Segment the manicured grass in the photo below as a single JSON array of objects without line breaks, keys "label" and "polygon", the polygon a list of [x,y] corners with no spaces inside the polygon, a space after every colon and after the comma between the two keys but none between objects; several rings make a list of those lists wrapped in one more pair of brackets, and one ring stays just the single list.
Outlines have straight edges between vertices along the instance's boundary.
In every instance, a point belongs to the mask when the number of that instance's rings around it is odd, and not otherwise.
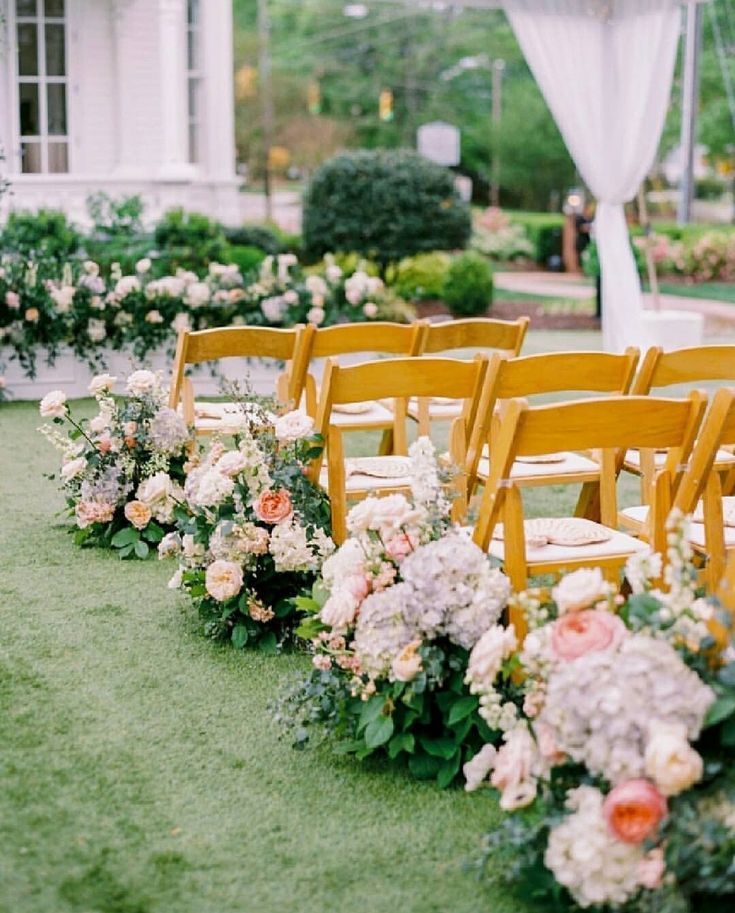
[{"label": "manicured grass", "polygon": [[735,304],[735,284],[720,282],[708,282],[691,285],[684,285],[667,282],[662,282],[659,287],[662,293],[684,297],[712,300]]},{"label": "manicured grass", "polygon": [[461,863],[476,851],[479,835],[498,818],[491,796],[436,790],[380,763],[365,766],[334,756],[325,746],[298,753],[281,739],[267,711],[269,702],[293,674],[308,667],[308,658],[291,655],[266,657],[219,647],[201,637],[190,609],[165,585],[173,567],[164,563],[124,563],[107,553],[75,550],[56,513],[62,506],[54,484],[41,476],[56,469],[55,454],[35,430],[40,421],[32,403],[0,406],[0,541],[2,545],[0,665],[0,770],[0,912],[11,913],[328,913],[350,909],[367,913],[523,913],[516,900],[462,872]]}]

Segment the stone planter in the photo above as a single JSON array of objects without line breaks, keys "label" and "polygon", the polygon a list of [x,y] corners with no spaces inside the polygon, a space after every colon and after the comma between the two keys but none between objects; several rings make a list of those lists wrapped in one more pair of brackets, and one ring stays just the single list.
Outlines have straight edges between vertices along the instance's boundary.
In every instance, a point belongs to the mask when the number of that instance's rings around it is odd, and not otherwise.
[{"label": "stone planter", "polygon": [[645,310],[642,315],[642,337],[640,341],[640,348],[644,351],[647,347],[658,346],[665,351],[689,347],[702,346],[704,338],[704,318],[701,314],[689,311],[667,310]]},{"label": "stone planter", "polygon": [[[70,399],[89,396],[88,386],[94,374],[106,371],[122,380],[137,367],[143,366],[162,373],[167,384],[170,379],[173,360],[165,349],[153,350],[141,361],[129,353],[110,350],[104,351],[99,369],[91,369],[85,362],[78,359],[70,349],[62,348],[53,364],[48,364],[46,350],[38,350],[35,379],[28,377],[19,363],[10,358],[11,350],[0,348],[0,363],[5,365],[4,376],[8,395],[11,400],[38,400],[53,390],[62,389]],[[269,395],[274,392],[274,382],[282,366],[270,359],[227,358],[216,364],[198,366],[191,372],[197,396],[221,396],[223,380],[243,382],[249,378],[253,391],[262,395]]]}]

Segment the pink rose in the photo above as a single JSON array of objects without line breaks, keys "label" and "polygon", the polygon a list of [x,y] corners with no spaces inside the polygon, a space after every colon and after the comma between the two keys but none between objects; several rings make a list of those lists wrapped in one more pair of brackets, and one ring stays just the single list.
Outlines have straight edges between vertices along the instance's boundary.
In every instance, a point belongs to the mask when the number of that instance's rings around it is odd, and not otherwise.
[{"label": "pink rose", "polygon": [[537,790],[534,769],[537,756],[537,750],[533,738],[525,725],[520,725],[504,735],[504,743],[498,752],[494,763],[491,784],[502,793],[500,804],[504,810],[509,811],[528,805],[534,800]]},{"label": "pink rose", "polygon": [[562,616],[552,625],[551,646],[555,659],[571,661],[591,652],[597,652],[616,648],[627,634],[627,630],[622,620],[617,616],[607,611],[595,609],[569,613]]},{"label": "pink rose", "polygon": [[643,779],[634,779],[619,784],[607,796],[603,805],[603,815],[612,834],[623,843],[639,844],[655,833],[658,826],[667,813],[666,799],[650,781]]},{"label": "pink rose", "polygon": [[253,508],[256,516],[260,521],[271,525],[279,523],[291,516],[293,509],[290,497],[286,490],[282,489],[278,491],[267,490],[261,493],[254,503]]},{"label": "pink rose", "polygon": [[414,535],[410,533],[400,532],[390,538],[386,545],[385,549],[388,556],[393,560],[399,563],[416,549],[418,542],[418,538]]},{"label": "pink rose", "polygon": [[6,292],[5,298],[5,302],[8,308],[14,309],[18,309],[20,306],[20,300],[19,295],[15,292],[10,290]]},{"label": "pink rose", "polygon": [[543,759],[553,766],[562,763],[566,760],[566,755],[558,748],[552,727],[548,723],[540,722],[535,725],[535,731],[538,749]]},{"label": "pink rose", "polygon": [[662,884],[665,871],[665,862],[663,849],[660,847],[656,847],[649,852],[640,862],[638,866],[638,880],[640,885],[645,888],[651,890],[657,890]]},{"label": "pink rose", "polygon": [[356,574],[347,578],[343,581],[342,585],[358,602],[362,602],[368,594],[370,589],[370,582],[364,575]]}]

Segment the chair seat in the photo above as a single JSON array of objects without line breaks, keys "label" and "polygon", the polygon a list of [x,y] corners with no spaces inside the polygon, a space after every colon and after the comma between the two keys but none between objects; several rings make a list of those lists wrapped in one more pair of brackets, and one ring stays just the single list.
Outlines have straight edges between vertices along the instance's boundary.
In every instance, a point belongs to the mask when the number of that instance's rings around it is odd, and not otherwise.
[{"label": "chair seat", "polygon": [[[573,563],[628,556],[638,552],[647,550],[649,545],[623,532],[612,531],[612,537],[604,542],[578,546],[562,546],[550,544],[534,548],[527,546],[526,551],[527,565],[532,566],[553,563],[563,564],[567,562]],[[501,561],[505,560],[504,544],[502,540],[492,539],[488,552],[491,556]]]},{"label": "chair seat", "polygon": [[[428,406],[428,411],[430,420],[450,420],[462,415],[463,408],[464,404],[464,400],[454,400],[440,401],[430,400]],[[419,402],[415,397],[408,401],[407,412],[408,416],[415,420],[419,420]]]},{"label": "chair seat", "polygon": [[[649,509],[646,504],[627,508],[621,511],[621,520],[626,521],[631,528],[641,528],[647,519]],[[700,548],[705,549],[705,533],[704,522],[691,522],[690,527],[690,542]],[[724,530],[724,540],[727,548],[735,547],[735,527],[725,525]],[[723,499],[723,502],[729,502],[735,508],[735,497],[729,496]]]},{"label": "chair seat", "polygon": [[[390,490],[404,490],[410,488],[411,480],[410,475],[403,475],[392,477],[385,477],[365,474],[358,472],[352,472],[346,475],[345,489],[348,494],[352,492],[363,491]],[[399,460],[403,465],[410,466],[411,462],[410,457],[400,457],[393,455],[382,457],[371,457],[371,463],[378,464],[384,460],[387,466],[389,460],[392,464]],[[320,472],[320,485],[326,489],[328,482],[328,469],[325,465]]]},{"label": "chair seat", "polygon": [[394,420],[394,412],[381,402],[370,401],[366,404],[370,407],[363,412],[356,413],[340,412],[338,406],[333,407],[330,418],[330,424],[344,430],[351,429],[392,428]]},{"label": "chair seat", "polygon": [[[720,448],[717,452],[714,465],[717,470],[732,468],[735,464],[735,454]],[[636,472],[640,472],[641,460],[639,450],[631,449],[626,452],[625,463],[625,468]],[[667,452],[656,452],[654,456],[654,464],[657,468],[661,467],[665,464],[667,457]]]},{"label": "chair seat", "polygon": [[[204,434],[215,433],[234,433],[242,428],[239,416],[243,415],[239,404],[234,402],[215,402],[197,401],[194,405],[194,426],[195,432]],[[178,411],[182,413],[181,406]]]},{"label": "chair seat", "polygon": [[[543,462],[535,463],[515,461],[511,470],[511,479],[522,481],[525,479],[534,478],[552,479],[557,476],[566,476],[572,474],[588,474],[599,475],[600,467],[598,463],[588,457],[572,452],[565,452],[561,460],[557,462]],[[484,456],[480,460],[478,466],[478,476],[482,481],[488,478],[490,470],[490,460]]]}]

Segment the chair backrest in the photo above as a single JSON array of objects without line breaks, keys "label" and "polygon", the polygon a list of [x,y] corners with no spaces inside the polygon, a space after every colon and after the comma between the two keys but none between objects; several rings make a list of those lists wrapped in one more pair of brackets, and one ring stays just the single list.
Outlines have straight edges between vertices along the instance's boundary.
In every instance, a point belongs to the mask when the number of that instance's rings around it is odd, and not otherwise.
[{"label": "chair backrest", "polygon": [[681,349],[665,352],[659,347],[649,348],[642,361],[640,370],[632,385],[631,392],[638,395],[645,395],[653,389],[679,384],[690,384],[708,381],[724,381],[735,382],[735,345],[709,345]]},{"label": "chair backrest", "polygon": [[[634,376],[639,356],[639,349],[630,346],[622,355],[592,351],[547,353],[507,359],[496,353],[490,358],[485,386],[468,450],[468,470],[471,484],[475,478],[484,445],[489,442],[495,409],[499,401],[551,393],[603,393],[622,395],[627,394]],[[569,445],[564,450],[572,449]]]},{"label": "chair backrest", "polygon": [[[297,350],[304,344],[306,327],[302,324],[290,329],[284,329],[242,326],[216,328],[193,332],[185,330],[179,333],[170,394],[170,407],[176,408],[182,395],[186,366],[232,357],[256,357],[271,358],[289,362],[297,360]],[[287,399],[297,401],[301,395],[298,376],[293,372],[289,373],[286,393]]]},{"label": "chair backrest", "polygon": [[393,398],[395,402],[395,423],[406,422],[406,403],[408,398],[416,396],[445,396],[464,401],[462,417],[469,424],[473,419],[483,387],[487,366],[487,357],[479,353],[470,362],[444,358],[394,358],[387,366],[385,361],[371,361],[349,366],[342,366],[332,359],[327,359],[317,411],[316,431],[327,439],[333,405]]},{"label": "chair backrest", "polygon": [[492,349],[499,350],[512,357],[520,352],[529,324],[529,318],[524,316],[514,321],[507,321],[485,318],[474,318],[444,321],[440,323],[428,324],[423,339],[421,354],[431,354],[464,348],[471,349]]},{"label": "chair backrest", "polygon": [[[532,456],[564,450],[600,450],[600,497],[602,522],[612,527],[617,527],[616,454],[621,448],[666,448],[669,452],[660,477],[671,480],[689,458],[706,405],[706,395],[693,390],[685,399],[624,396],[588,399],[531,408],[525,400],[513,399],[501,405],[499,432],[494,448],[490,474],[484,491],[474,537],[479,546],[487,549],[502,506],[504,492],[512,486],[511,469],[517,456]],[[659,531],[664,527],[662,517]]]},{"label": "chair backrest", "polygon": [[360,353],[382,353],[400,356],[411,356],[420,353],[421,341],[427,325],[425,321],[415,321],[411,324],[383,321],[381,322],[350,323],[321,328],[311,326],[309,355],[310,359],[336,356],[341,354]]},{"label": "chair backrest", "polygon": [[709,481],[717,476],[712,471],[719,447],[735,444],[735,388],[724,387],[717,390],[701,427],[697,441],[686,469],[683,473],[676,494],[673,505],[685,514],[693,513]]}]

